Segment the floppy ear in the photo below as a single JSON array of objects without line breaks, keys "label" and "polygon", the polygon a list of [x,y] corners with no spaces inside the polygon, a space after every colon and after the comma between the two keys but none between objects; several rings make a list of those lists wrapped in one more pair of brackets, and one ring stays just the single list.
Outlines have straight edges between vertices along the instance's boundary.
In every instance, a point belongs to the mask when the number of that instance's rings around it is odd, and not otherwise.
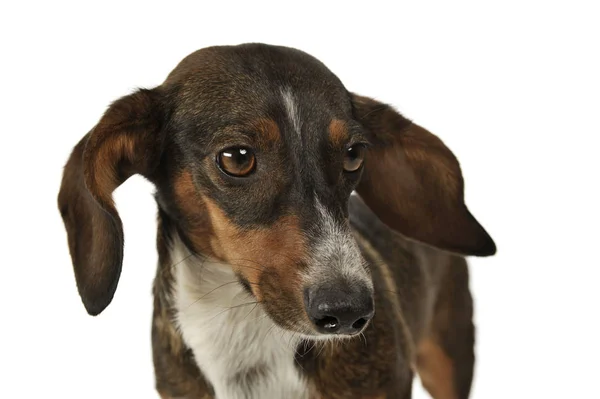
[{"label": "floppy ear", "polygon": [[114,204],[112,194],[115,189],[133,174],[138,173],[150,178],[159,160],[163,143],[162,125],[164,116],[158,93],[152,90],[140,90],[114,102],[109,108],[98,123],[75,147],[65,167],[58,199],[59,208],[67,231],[69,247],[79,293],[89,314],[96,315],[103,311],[113,298],[122,267],[124,241],[122,223]]},{"label": "floppy ear", "polygon": [[494,241],[468,210],[464,202],[463,178],[457,159],[438,137],[403,117],[391,107],[371,99],[353,94],[352,99],[355,117],[370,133],[374,142],[366,158],[362,177],[356,190],[364,201],[384,223],[409,238],[449,251],[465,255],[488,256],[497,252]]}]

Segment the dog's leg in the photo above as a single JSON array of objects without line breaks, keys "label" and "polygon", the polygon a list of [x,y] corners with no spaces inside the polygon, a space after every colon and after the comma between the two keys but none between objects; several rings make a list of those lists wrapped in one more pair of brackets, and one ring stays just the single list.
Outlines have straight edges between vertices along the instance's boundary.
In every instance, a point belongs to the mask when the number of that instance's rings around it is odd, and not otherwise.
[{"label": "dog's leg", "polygon": [[466,399],[469,395],[473,375],[474,361],[474,343],[473,306],[472,299],[469,289],[467,262],[462,258],[456,258],[451,264],[441,285],[428,335],[420,341],[418,347],[417,368],[422,384],[435,399]]}]

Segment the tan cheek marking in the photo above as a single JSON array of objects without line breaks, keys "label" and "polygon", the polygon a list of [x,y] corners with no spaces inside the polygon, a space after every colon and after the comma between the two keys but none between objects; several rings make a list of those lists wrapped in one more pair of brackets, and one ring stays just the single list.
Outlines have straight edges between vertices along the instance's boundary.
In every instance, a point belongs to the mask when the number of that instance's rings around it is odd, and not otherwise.
[{"label": "tan cheek marking", "polygon": [[329,123],[329,134],[331,143],[335,146],[340,147],[344,145],[348,140],[348,132],[345,121],[334,119]]},{"label": "tan cheek marking", "polygon": [[[212,200],[205,198],[205,202],[211,218],[214,231],[214,249],[249,281],[254,291],[263,273],[273,273],[273,277],[281,279],[281,285],[297,289],[301,284],[298,264],[307,258],[306,241],[300,230],[297,216],[285,216],[268,228],[245,231],[241,230],[231,222],[220,208]],[[262,294],[259,290],[254,292],[258,299],[262,300]],[[298,288],[295,292],[301,292]]]},{"label": "tan cheek marking", "polygon": [[213,200],[200,194],[195,187],[191,172],[184,170],[174,181],[176,202],[185,219],[187,236],[197,251],[216,259],[231,264],[236,272],[244,276],[251,284],[252,289],[258,300],[263,300],[258,284],[264,273],[270,273],[269,278],[280,280],[280,287],[301,296],[301,278],[298,264],[307,258],[306,240],[299,227],[299,222],[297,216],[285,216],[268,228],[245,231],[236,226]]},{"label": "tan cheek marking", "polygon": [[433,340],[428,338],[422,340],[418,346],[417,370],[423,385],[431,395],[437,399],[457,399],[456,390],[454,384],[454,369],[452,361],[444,352],[440,346]]}]

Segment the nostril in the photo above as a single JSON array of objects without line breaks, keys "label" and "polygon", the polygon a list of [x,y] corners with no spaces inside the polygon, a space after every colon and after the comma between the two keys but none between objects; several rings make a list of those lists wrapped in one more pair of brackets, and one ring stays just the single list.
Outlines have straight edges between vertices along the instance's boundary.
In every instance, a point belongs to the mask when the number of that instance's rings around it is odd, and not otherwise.
[{"label": "nostril", "polygon": [[352,325],[352,328],[358,330],[362,329],[367,323],[369,321],[365,318],[359,318],[359,319],[355,321]]},{"label": "nostril", "polygon": [[337,318],[330,316],[326,316],[322,318],[315,321],[316,326],[322,329],[326,332],[334,332],[338,330],[340,326],[339,320]]},{"label": "nostril", "polygon": [[325,334],[334,334],[353,335],[358,333],[364,329],[368,325],[374,314],[374,306],[372,294],[368,288],[341,285],[341,287],[323,285],[313,289],[304,289],[304,302],[306,313],[313,326],[318,333]]}]

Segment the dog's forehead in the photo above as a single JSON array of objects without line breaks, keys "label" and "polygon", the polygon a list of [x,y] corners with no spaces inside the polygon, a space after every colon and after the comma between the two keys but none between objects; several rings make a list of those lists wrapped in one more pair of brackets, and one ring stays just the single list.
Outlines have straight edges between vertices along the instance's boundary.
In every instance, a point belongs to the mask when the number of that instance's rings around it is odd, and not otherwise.
[{"label": "dog's forehead", "polygon": [[292,48],[259,44],[246,44],[237,46],[222,46],[205,48],[189,55],[171,72],[164,85],[177,87],[176,95],[177,113],[210,115],[222,118],[228,116],[237,120],[262,114],[275,113],[279,110],[289,111],[292,101],[296,110],[302,108],[313,117],[318,113],[328,112],[339,115],[348,113],[350,109],[348,94],[340,81],[323,63],[306,53]]}]

